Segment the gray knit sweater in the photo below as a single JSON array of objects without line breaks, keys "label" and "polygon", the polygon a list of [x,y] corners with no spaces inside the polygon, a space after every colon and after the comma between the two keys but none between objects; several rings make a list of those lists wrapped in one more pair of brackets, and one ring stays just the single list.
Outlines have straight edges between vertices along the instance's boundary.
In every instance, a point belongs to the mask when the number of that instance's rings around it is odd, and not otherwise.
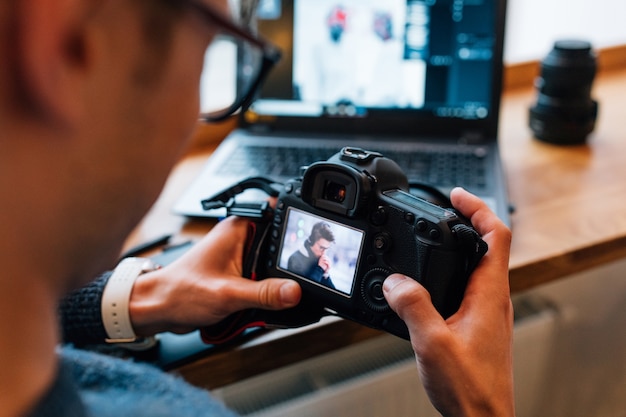
[{"label": "gray knit sweater", "polygon": [[65,346],[58,349],[60,365],[56,380],[53,386],[30,415],[34,417],[71,416],[111,417],[134,416],[200,416],[231,417],[235,415],[205,391],[192,386],[181,379],[148,364],[137,363],[130,359],[121,359],[95,352],[76,348],[103,343],[106,337],[100,309],[103,290],[112,272],[107,272],[86,286],[75,291],[63,299],[58,308]]},{"label": "gray knit sweater", "polygon": [[101,354],[68,347],[58,349],[60,365],[56,380],[48,392],[31,412],[28,416],[35,417],[85,416],[96,417],[110,417],[139,416],[162,417],[169,416],[184,417],[189,416],[234,417],[235,415],[206,391],[192,386],[179,378],[146,364],[140,364],[129,360],[116,358]]}]

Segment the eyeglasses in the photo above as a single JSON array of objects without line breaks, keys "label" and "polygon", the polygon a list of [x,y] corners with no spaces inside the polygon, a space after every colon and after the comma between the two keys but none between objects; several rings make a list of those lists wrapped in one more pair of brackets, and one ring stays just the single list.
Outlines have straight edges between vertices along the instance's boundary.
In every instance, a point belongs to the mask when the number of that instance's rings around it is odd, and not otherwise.
[{"label": "eyeglasses", "polygon": [[322,252],[325,252],[330,249],[330,246],[323,246],[319,241],[314,245],[316,245],[318,249]]},{"label": "eyeglasses", "polygon": [[[201,110],[200,119],[207,122],[217,122],[227,118],[239,110],[245,111],[252,103],[256,92],[265,80],[270,71],[281,58],[281,51],[275,46],[235,23],[223,13],[199,0],[185,0],[186,4],[195,10],[210,24],[214,26],[218,33],[214,38],[205,55],[205,65],[201,82]],[[216,62],[223,64],[216,66]]]}]

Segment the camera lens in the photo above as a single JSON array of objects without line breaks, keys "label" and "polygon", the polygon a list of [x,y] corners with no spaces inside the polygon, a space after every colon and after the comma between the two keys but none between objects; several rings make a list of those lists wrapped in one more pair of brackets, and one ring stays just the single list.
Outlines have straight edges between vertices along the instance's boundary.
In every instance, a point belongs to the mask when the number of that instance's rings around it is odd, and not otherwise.
[{"label": "camera lens", "polygon": [[596,101],[591,98],[592,83],[596,73],[596,61],[590,42],[579,40],[562,40],[555,43],[553,48],[541,63],[541,72],[536,81],[536,87],[538,91],[537,103],[530,110],[529,126],[537,138],[547,142],[559,144],[574,144],[583,143],[590,132],[594,130],[598,106]]},{"label": "camera lens", "polygon": [[337,183],[333,181],[327,181],[324,190],[324,194],[323,196],[325,200],[341,203],[345,200],[346,194],[346,188],[344,185]]}]

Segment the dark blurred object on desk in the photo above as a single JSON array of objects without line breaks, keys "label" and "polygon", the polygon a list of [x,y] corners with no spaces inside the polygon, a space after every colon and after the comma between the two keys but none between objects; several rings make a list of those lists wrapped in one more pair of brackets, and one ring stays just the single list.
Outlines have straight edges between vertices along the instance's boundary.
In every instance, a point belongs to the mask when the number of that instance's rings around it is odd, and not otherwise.
[{"label": "dark blurred object on desk", "polygon": [[597,68],[596,57],[589,42],[582,40],[560,40],[555,43],[553,48],[547,56],[541,61],[541,72],[535,83],[538,93],[536,104],[529,109],[529,125],[536,138],[545,142],[562,145],[572,145],[585,143],[587,136],[594,130],[598,109],[598,103],[591,98],[591,90]]}]

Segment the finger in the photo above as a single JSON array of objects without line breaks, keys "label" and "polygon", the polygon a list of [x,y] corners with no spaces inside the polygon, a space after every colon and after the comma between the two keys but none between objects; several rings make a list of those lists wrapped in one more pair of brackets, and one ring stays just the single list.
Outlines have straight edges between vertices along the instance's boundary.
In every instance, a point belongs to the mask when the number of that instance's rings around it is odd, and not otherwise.
[{"label": "finger", "polygon": [[454,206],[465,216],[469,218],[473,225],[487,243],[489,248],[487,253],[470,278],[466,292],[466,296],[476,292],[495,296],[499,295],[508,297],[509,293],[508,271],[511,240],[511,232],[481,199],[460,188],[455,188],[451,193],[451,200]]},{"label": "finger", "polygon": [[445,327],[445,323],[443,319],[433,306],[430,295],[426,289],[416,281],[410,278],[400,274],[392,274],[384,281],[383,288],[384,296],[391,307],[406,324],[409,330],[411,339],[417,352],[421,341],[427,339],[426,335]]},{"label": "finger", "polygon": [[490,231],[501,228],[504,224],[493,212],[484,201],[460,187],[456,187],[451,192],[450,196],[453,206],[469,219],[478,232],[482,235],[488,234]]},{"label": "finger", "polygon": [[288,308],[296,306],[299,302],[301,298],[301,289],[297,282],[287,279],[269,278],[259,281],[253,281],[244,279],[233,281],[230,291],[235,293],[231,298],[233,301],[232,309],[235,311],[252,308],[257,308],[271,310],[276,310]]},{"label": "finger", "polygon": [[454,188],[451,193],[451,199],[454,206],[465,216],[469,218],[473,226],[488,244],[490,256],[498,255],[496,260],[501,268],[504,266],[508,267],[508,263],[511,241],[511,232],[504,224],[490,209],[482,200],[461,188]]},{"label": "finger", "polygon": [[469,219],[476,230],[484,237],[490,237],[490,233],[495,233],[499,243],[506,245],[507,250],[510,245],[511,234],[508,228],[495,214],[487,205],[483,200],[461,188],[457,187],[451,191],[451,200],[454,206],[465,216]]},{"label": "finger", "polygon": [[202,239],[190,249],[188,253],[199,262],[203,260],[205,256],[212,256],[213,261],[215,258],[214,253],[216,249],[222,251],[221,260],[225,263],[229,263],[233,261],[237,261],[242,258],[246,242],[248,237],[249,221],[235,216],[230,216],[214,225],[210,232]]},{"label": "finger", "polygon": [[246,219],[234,216],[230,216],[220,221],[212,228],[211,233],[213,237],[212,241],[235,241],[239,244],[236,245],[237,250],[243,250],[247,241],[250,228],[250,221]]}]

